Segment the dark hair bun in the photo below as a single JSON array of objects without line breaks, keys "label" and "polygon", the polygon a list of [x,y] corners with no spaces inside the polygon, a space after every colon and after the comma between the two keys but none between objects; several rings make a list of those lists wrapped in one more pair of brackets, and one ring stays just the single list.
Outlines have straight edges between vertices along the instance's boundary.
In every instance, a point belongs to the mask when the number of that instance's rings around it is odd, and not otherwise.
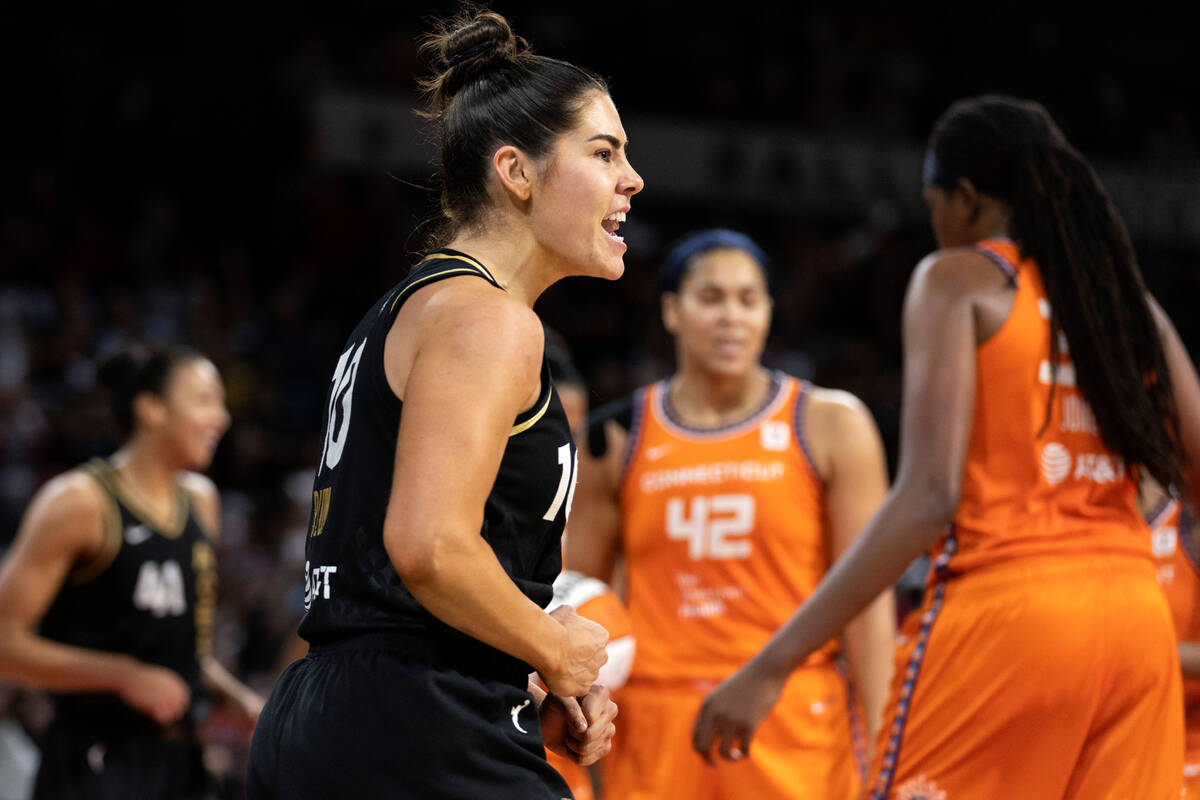
[{"label": "dark hair bun", "polygon": [[103,359],[97,367],[96,375],[98,383],[105,389],[111,393],[123,393],[128,386],[136,381],[137,375],[145,361],[146,355],[144,349],[132,347],[117,352]]},{"label": "dark hair bun", "polygon": [[512,63],[529,50],[527,43],[515,35],[505,17],[490,11],[467,11],[441,25],[439,29],[425,38],[422,48],[430,58],[439,64],[442,71],[425,85],[432,95],[432,112],[439,113],[462,88],[503,64]]},{"label": "dark hair bun", "polygon": [[128,436],[135,429],[134,401],[141,392],[163,395],[171,370],[179,363],[204,358],[195,351],[185,347],[149,348],[133,342],[126,348],[103,359],[97,369],[97,378],[107,393],[112,414],[123,436]]},{"label": "dark hair bun", "polygon": [[511,58],[517,51],[517,40],[506,20],[494,12],[484,12],[470,22],[454,31],[448,36],[443,54],[447,68],[459,67],[469,62],[477,68],[487,67],[495,62]]}]

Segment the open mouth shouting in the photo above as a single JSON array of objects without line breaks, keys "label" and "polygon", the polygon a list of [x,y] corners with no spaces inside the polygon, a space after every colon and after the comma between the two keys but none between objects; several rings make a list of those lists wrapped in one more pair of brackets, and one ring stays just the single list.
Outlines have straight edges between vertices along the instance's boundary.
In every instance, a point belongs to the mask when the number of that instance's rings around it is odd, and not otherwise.
[{"label": "open mouth shouting", "polygon": [[616,233],[620,224],[626,220],[626,214],[623,210],[611,214],[604,218],[602,222],[602,226],[608,236],[618,243],[623,243],[623,238]]}]

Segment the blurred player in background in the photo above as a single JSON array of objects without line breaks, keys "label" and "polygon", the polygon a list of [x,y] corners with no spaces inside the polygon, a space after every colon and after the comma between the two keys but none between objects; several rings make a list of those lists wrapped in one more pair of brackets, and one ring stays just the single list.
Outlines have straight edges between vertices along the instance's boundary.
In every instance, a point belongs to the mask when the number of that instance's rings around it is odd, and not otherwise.
[{"label": "blurred player in background", "polygon": [[1183,711],[1178,661],[1169,610],[1155,579],[1149,537],[1136,505],[1136,475],[1144,469],[1163,484],[1200,489],[1200,380],[1170,321],[1146,292],[1126,228],[1092,169],[1037,103],[986,95],[956,103],[936,123],[931,137],[923,180],[939,250],[916,267],[905,302],[902,443],[897,483],[863,534],[765,650],[708,697],[694,733],[697,749],[744,747],[777,698],[785,677],[898,576],[922,549],[933,546],[933,567],[922,613],[910,615],[868,789],[872,798],[1179,798],[1182,766]]},{"label": "blurred player in background", "polygon": [[[548,610],[564,605],[575,607],[578,614],[601,625],[608,631],[609,639],[606,649],[608,660],[601,669],[597,682],[614,691],[620,689],[627,681],[635,653],[635,641],[627,611],[617,594],[604,582],[569,569],[563,571],[554,582],[554,596]],[[581,442],[586,436],[586,423],[588,400],[583,379],[572,359],[564,341],[555,331],[547,329],[546,356],[555,385],[576,441]],[[576,800],[590,800],[597,796],[594,785],[601,778],[600,764],[588,768],[552,751],[548,751],[547,760],[566,780]],[[564,534],[564,544],[569,535],[569,528]]]},{"label": "blurred player in background", "polygon": [[[299,630],[312,648],[282,673],[255,732],[248,773],[249,798],[390,797],[560,799],[570,790],[546,761],[544,743],[587,764],[608,751],[616,707],[595,680],[605,660],[606,631],[564,606],[546,613],[561,566],[561,536],[572,497],[577,463],[572,436],[545,359],[543,329],[531,306],[549,285],[572,274],[615,279],[623,273],[625,245],[616,231],[643,183],[626,158],[624,129],[604,81],[582,67],[533,54],[497,13],[467,11],[428,38],[426,51],[438,58],[440,71],[427,87],[441,153],[445,247],[435,249],[369,310],[351,335],[331,382],[306,555],[306,613]],[[536,693],[527,676],[535,669],[552,694]]]},{"label": "blurred player in background", "polygon": [[1177,637],[1183,680],[1185,724],[1185,743],[1183,773],[1186,800],[1200,800],[1200,565],[1200,544],[1197,540],[1196,521],[1190,506],[1172,493],[1164,492],[1151,478],[1143,477],[1139,501],[1150,529],[1152,552],[1157,565],[1157,577],[1165,592],[1171,611]]},{"label": "blurred player in background", "polygon": [[[676,341],[677,373],[594,415],[589,436],[593,458],[584,464],[568,548],[568,567],[608,580],[618,559],[623,559],[628,581],[627,601],[638,649],[629,683],[621,695],[622,724],[606,775],[606,798],[854,798],[860,786],[866,741],[854,694],[862,696],[873,728],[878,724],[886,694],[893,645],[894,613],[890,592],[880,590],[867,612],[845,626],[845,636],[813,655],[788,683],[781,708],[767,721],[761,744],[743,763],[710,768],[690,750],[690,730],[704,694],[754,655],[812,590],[831,563],[850,543],[888,490],[883,447],[871,415],[856,398],[768,370],[760,362],[772,315],[764,253],[747,235],[725,230],[704,230],[686,237],[669,254],[662,269],[662,320]],[[848,656],[850,676],[842,669],[842,655]]]},{"label": "blurred player in background", "polygon": [[206,470],[229,421],[221,378],[212,362],[189,350],[120,354],[101,367],[100,380],[108,387],[114,414],[127,437],[120,449],[106,460],[98,459],[50,480],[32,500],[12,548],[0,569],[0,677],[55,693],[55,717],[43,740],[35,798],[198,798],[210,796],[211,782],[203,768],[194,726],[208,709],[207,688],[226,694],[253,722],[263,701],[233,677],[211,656],[211,637],[217,587],[213,546],[219,530],[219,494],[210,480],[190,470]]}]

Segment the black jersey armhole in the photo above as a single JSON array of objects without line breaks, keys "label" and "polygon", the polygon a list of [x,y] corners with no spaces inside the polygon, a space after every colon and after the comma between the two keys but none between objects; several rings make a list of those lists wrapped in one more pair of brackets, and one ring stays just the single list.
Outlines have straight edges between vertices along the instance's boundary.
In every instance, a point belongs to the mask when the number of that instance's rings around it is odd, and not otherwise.
[{"label": "black jersey armhole", "polygon": [[71,586],[78,586],[94,580],[106,571],[116,558],[121,546],[123,530],[122,517],[110,480],[111,467],[101,459],[94,459],[79,468],[97,484],[103,497],[103,530],[101,546],[95,554],[72,566],[66,578],[66,583]]},{"label": "black jersey armhole", "polygon": [[606,422],[613,421],[628,433],[632,428],[634,415],[633,396],[631,395],[607,404],[588,415],[587,426],[587,437],[588,451],[593,458],[598,459],[607,454],[608,446],[606,431]]}]

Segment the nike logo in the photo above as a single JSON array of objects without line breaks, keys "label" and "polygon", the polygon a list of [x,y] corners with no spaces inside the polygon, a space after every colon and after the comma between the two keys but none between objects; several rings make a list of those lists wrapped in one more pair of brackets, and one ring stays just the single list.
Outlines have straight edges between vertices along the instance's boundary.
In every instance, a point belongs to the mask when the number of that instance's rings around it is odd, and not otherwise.
[{"label": "nike logo", "polygon": [[124,535],[124,539],[130,546],[136,546],[146,541],[153,536],[153,532],[146,524],[140,524],[125,529]]},{"label": "nike logo", "polygon": [[528,733],[525,729],[521,727],[518,721],[518,716],[521,711],[531,703],[527,698],[521,705],[513,707],[511,711],[512,721],[515,728],[522,733]]},{"label": "nike logo", "polygon": [[93,773],[99,774],[104,771],[105,767],[106,745],[100,742],[96,742],[86,751],[86,757],[89,767]]},{"label": "nike logo", "polygon": [[647,460],[654,461],[659,459],[668,454],[672,450],[673,444],[664,444],[659,446],[650,447],[645,450],[645,453]]}]

